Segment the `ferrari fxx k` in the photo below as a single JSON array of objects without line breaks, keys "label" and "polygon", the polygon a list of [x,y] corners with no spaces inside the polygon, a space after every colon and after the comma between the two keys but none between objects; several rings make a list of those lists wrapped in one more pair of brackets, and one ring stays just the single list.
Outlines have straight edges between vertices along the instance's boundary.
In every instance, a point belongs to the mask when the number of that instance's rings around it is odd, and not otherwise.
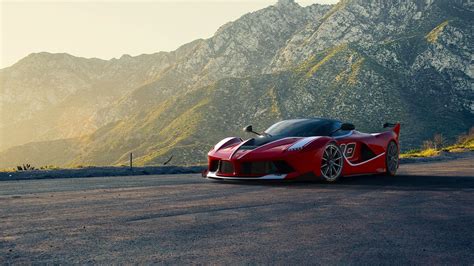
[{"label": "ferrari fxx k", "polygon": [[318,119],[300,119],[284,120],[273,125],[261,133],[254,131],[252,126],[245,127],[244,131],[256,134],[255,138],[244,140],[238,137],[232,137],[226,138],[217,143],[208,153],[208,168],[202,175],[213,179],[248,180],[259,180],[278,179],[291,180],[299,178],[320,179],[330,182],[335,182],[342,176],[366,174],[380,174],[395,175],[399,164],[399,142],[400,124],[384,124],[384,132],[374,133],[363,133],[356,130],[354,125],[335,120],[316,118]]}]

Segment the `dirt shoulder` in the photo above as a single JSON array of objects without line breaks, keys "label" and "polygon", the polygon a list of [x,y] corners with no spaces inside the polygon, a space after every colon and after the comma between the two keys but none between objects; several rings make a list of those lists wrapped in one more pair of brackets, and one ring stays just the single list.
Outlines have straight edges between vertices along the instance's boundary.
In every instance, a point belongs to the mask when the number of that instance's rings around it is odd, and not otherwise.
[{"label": "dirt shoulder", "polygon": [[114,176],[127,176],[150,175],[182,174],[187,173],[199,173],[206,168],[203,166],[154,166],[152,167],[135,167],[131,169],[128,167],[91,167],[76,169],[62,169],[40,170],[5,172],[0,172],[0,181],[17,180],[44,179],[69,178],[101,177]]}]

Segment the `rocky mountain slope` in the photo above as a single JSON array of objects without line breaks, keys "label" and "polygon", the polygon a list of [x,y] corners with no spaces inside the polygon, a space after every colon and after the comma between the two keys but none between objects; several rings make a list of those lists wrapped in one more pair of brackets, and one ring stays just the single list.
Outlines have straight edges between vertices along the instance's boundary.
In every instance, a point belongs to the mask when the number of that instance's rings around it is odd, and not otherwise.
[{"label": "rocky mountain slope", "polygon": [[76,57],[66,54],[35,53],[28,56],[10,67],[0,70],[0,90],[1,94],[0,103],[1,116],[0,131],[0,150],[17,145],[34,141],[76,137],[91,133],[105,124],[107,120],[99,119],[96,114],[101,110],[113,104],[118,100],[138,87],[153,81],[167,68],[188,54],[196,43],[192,42],[171,53],[160,52],[155,54],[133,57],[125,55],[118,59],[113,59],[109,61],[98,59],[88,59]]},{"label": "rocky mountain slope", "polygon": [[[175,164],[193,164],[205,162],[205,155],[212,144],[229,135],[246,136],[239,131],[245,124],[253,124],[258,130],[284,118],[323,116],[354,122],[360,130],[376,131],[384,121],[402,121],[402,149],[418,145],[437,131],[452,137],[472,126],[474,119],[474,89],[472,85],[473,23],[473,4],[466,1],[430,0],[422,1],[378,1],[344,0],[333,6],[317,5],[302,7],[290,0],[286,0],[264,9],[246,15],[221,27],[211,39],[194,41],[173,52],[122,58],[110,61],[76,58],[65,55],[47,55],[52,58],[61,56],[69,58],[75,67],[57,66],[50,71],[51,77],[38,78],[20,67],[28,58],[0,72],[2,84],[2,116],[7,109],[8,117],[15,117],[10,124],[2,122],[3,141],[8,141],[18,134],[13,123],[32,125],[28,132],[34,132],[13,144],[22,144],[29,140],[43,140],[10,148],[0,153],[0,167],[23,163],[67,165],[82,164],[103,165],[125,163],[129,152],[134,152],[138,164],[159,164],[172,156]],[[47,59],[42,63],[31,62],[39,67],[54,65],[54,59]],[[47,141],[66,137],[70,139]]]}]

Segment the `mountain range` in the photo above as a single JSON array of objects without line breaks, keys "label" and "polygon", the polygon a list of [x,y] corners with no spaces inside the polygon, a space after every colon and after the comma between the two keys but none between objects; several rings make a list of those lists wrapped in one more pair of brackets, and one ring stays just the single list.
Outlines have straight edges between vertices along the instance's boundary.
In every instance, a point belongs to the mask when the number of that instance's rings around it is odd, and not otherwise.
[{"label": "mountain range", "polygon": [[402,122],[401,149],[415,148],[438,132],[451,139],[474,125],[473,48],[474,5],[471,1],[451,0],[404,0],[382,1],[342,0],[334,5],[312,5],[303,7],[291,0],[281,0],[274,5],[245,15],[220,27],[211,38],[195,40],[171,52],[161,52],[132,57],[127,55],[112,60],[88,59],[65,54],[37,53],[29,55],[10,67],[0,70],[0,167],[10,167],[23,163],[64,166],[85,165],[118,165],[126,163],[132,151],[138,165],[159,165],[173,155],[172,164],[192,165],[206,162],[206,154],[212,145],[227,136],[250,137],[240,129],[250,123],[259,131],[282,119],[302,117],[327,117],[353,122],[360,131],[379,131],[383,122]]}]

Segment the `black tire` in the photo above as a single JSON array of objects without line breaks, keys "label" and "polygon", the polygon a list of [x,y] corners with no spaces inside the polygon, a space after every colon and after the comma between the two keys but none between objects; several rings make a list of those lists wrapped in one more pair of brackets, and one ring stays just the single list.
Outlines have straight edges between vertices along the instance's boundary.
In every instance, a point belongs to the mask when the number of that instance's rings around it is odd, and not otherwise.
[{"label": "black tire", "polygon": [[342,176],[342,172],[344,163],[344,160],[342,151],[338,145],[334,143],[328,143],[324,149],[320,170],[321,175],[324,181],[332,183],[337,181]]},{"label": "black tire", "polygon": [[385,159],[386,157],[386,170],[385,174],[391,176],[395,176],[399,165],[399,152],[397,144],[393,141],[390,141],[387,147],[386,154]]}]

